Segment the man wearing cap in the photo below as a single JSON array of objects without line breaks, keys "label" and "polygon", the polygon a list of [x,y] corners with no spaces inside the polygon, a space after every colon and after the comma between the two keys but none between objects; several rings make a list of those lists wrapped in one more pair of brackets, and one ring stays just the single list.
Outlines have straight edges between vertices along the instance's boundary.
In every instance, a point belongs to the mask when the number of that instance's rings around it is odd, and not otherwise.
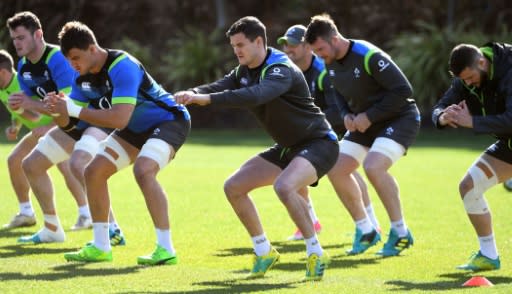
[{"label": "man wearing cap", "polygon": [[[283,50],[288,56],[302,71],[305,76],[307,82],[311,93],[315,100],[315,102],[322,110],[335,131],[340,138],[346,132],[338,103],[343,103],[340,94],[332,87],[327,74],[323,60],[314,54],[311,49],[310,45],[304,42],[304,36],[306,31],[306,27],[302,25],[293,25],[286,32],[284,36],[280,37],[277,41],[278,44],[283,46]],[[350,214],[356,225],[356,232],[354,240],[353,248],[346,253],[351,254],[357,254],[362,253],[380,240],[380,230],[378,222],[376,218],[368,195],[367,186],[360,174],[356,170],[353,174],[361,190],[363,197],[364,207],[359,198],[351,199],[346,199],[338,196]],[[314,210],[311,200],[308,196],[307,190],[304,190],[302,195],[308,204],[309,212],[317,233],[322,229]],[[327,174],[337,194],[341,191],[337,180],[337,170],[339,170],[338,164]],[[302,239],[302,233],[298,230],[288,240],[298,240]]]}]

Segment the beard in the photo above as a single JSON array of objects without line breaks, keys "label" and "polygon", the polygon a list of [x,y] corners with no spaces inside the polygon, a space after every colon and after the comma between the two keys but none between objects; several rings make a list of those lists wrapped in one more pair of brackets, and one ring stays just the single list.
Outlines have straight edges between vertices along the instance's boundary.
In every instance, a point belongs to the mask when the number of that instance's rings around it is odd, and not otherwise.
[{"label": "beard", "polygon": [[489,74],[485,71],[481,69],[478,69],[478,70],[480,77],[480,83],[479,88],[481,88],[485,86],[488,82],[488,80]]}]

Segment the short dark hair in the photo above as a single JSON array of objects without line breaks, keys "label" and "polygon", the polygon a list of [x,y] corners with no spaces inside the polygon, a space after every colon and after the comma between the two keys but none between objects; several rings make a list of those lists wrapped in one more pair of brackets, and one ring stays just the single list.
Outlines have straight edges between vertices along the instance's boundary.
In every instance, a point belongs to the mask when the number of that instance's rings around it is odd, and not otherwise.
[{"label": "short dark hair", "polygon": [[14,71],[13,66],[14,68],[14,63],[12,57],[7,51],[2,49],[1,51],[0,49],[0,69],[5,69],[9,71],[9,72],[13,72]]},{"label": "short dark hair", "polygon": [[473,45],[469,44],[459,44],[451,51],[449,63],[449,69],[450,73],[454,76],[459,76],[460,74],[465,68],[470,67],[475,67],[479,59],[483,56],[479,48]]},{"label": "short dark hair", "polygon": [[227,38],[239,33],[243,33],[252,43],[259,35],[263,39],[265,46],[267,42],[266,29],[264,24],[257,18],[253,16],[247,16],[240,19],[233,23],[226,33]]},{"label": "short dark hair", "polygon": [[80,22],[76,21],[72,21],[66,23],[61,30],[58,35],[59,40],[62,53],[63,53],[66,57],[71,49],[76,48],[82,50],[88,49],[90,45],[98,45],[94,34],[90,28],[86,25]]},{"label": "short dark hair", "polygon": [[25,11],[17,13],[16,14],[7,20],[7,25],[8,29],[13,30],[20,26],[23,26],[32,33],[33,33],[37,30],[42,28],[39,18],[33,13],[29,11]]},{"label": "short dark hair", "polygon": [[332,19],[328,13],[322,13],[324,14],[317,15],[312,17],[305,34],[305,41],[310,44],[314,43],[318,39],[316,38],[321,38],[325,40],[329,40],[332,37],[339,34],[337,27]]}]

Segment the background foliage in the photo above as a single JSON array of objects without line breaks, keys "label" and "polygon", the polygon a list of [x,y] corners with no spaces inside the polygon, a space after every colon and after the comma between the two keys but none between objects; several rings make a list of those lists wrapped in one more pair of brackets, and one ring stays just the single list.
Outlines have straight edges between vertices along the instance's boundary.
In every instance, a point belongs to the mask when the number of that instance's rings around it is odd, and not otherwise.
[{"label": "background foliage", "polygon": [[487,34],[480,28],[469,30],[467,22],[458,24],[453,27],[441,27],[421,21],[417,21],[414,25],[417,29],[417,33],[401,33],[389,42],[390,53],[409,79],[414,89],[416,99],[424,115],[427,114],[438,99],[450,85],[451,76],[447,70],[448,66],[448,56],[445,52],[449,53],[454,46],[460,43],[466,43],[475,44],[479,46],[491,41],[504,42],[510,42],[512,36],[512,32],[503,25],[495,31]]},{"label": "background foliage", "polygon": [[[46,41],[57,43],[57,33],[65,22],[76,19],[88,24],[95,32],[101,46],[127,50],[141,60],[152,75],[170,91],[176,91],[215,80],[230,70],[236,62],[229,44],[223,34],[232,22],[245,15],[255,15],[267,25],[269,45],[276,46],[276,40],[290,25],[298,23],[307,24],[311,16],[318,13],[327,12],[333,16],[342,34],[350,38],[367,40],[388,51],[408,76],[415,89],[415,97],[418,101],[424,116],[430,116],[430,107],[449,82],[446,63],[451,48],[457,42],[468,42],[483,43],[490,39],[505,42],[511,40],[510,28],[512,24],[512,8],[506,0],[490,0],[376,1],[348,0],[344,1],[324,0],[309,1],[305,0],[248,0],[242,1],[208,0],[167,1],[153,0],[112,1],[92,0],[2,0],[0,4],[0,22],[3,23],[16,12],[29,9],[39,16],[43,24]],[[256,123],[245,111],[191,107],[195,127],[253,127]],[[15,55],[6,27],[0,26],[0,45]],[[7,119],[5,112],[0,114],[0,119]]]}]

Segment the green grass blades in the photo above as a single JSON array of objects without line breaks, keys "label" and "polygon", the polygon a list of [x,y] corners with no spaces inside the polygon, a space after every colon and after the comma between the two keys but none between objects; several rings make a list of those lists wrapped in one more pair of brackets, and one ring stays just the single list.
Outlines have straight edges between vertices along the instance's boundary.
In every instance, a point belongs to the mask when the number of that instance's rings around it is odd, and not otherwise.
[{"label": "green grass blades", "polygon": [[[137,257],[153,251],[156,239],[155,232],[142,195],[129,168],[112,177],[109,182],[112,205],[126,238],[126,246],[113,247],[113,262],[85,264],[66,262],[62,254],[80,249],[93,238],[91,230],[73,232],[69,230],[77,216],[77,208],[56,169],[51,169],[60,219],[66,231],[67,242],[57,244],[17,245],[16,238],[36,232],[42,223],[42,215],[36,200],[32,198],[36,210],[38,226],[0,232],[0,293],[179,293],[231,293],[254,292],[287,293],[393,293],[397,291],[417,293],[476,293],[479,289],[460,286],[473,275],[456,270],[456,266],[465,263],[472,252],[479,249],[476,236],[465,214],[458,192],[458,182],[476,157],[493,141],[491,137],[473,135],[458,131],[423,131],[411,149],[390,171],[400,184],[401,197],[406,221],[415,239],[414,245],[397,257],[383,258],[374,255],[383,246],[382,241],[361,255],[347,256],[345,251],[351,248],[355,226],[325,177],[318,187],[310,189],[315,208],[323,227],[319,240],[332,259],[321,282],[303,282],[306,261],[304,241],[285,241],[296,228],[270,186],[254,191],[251,195],[257,207],[267,235],[281,255],[280,262],[261,279],[246,280],[252,261],[252,245],[249,237],[231,208],[223,193],[223,181],[250,157],[271,145],[271,141],[259,131],[193,131],[191,137],[170,165],[161,172],[159,179],[168,196],[173,241],[179,257],[178,265],[147,267],[137,265]],[[484,272],[484,276],[494,284],[493,293],[508,293],[512,284],[512,249],[510,208],[512,195],[500,185],[491,189],[486,196],[493,213],[493,219],[502,265],[500,271]],[[0,171],[2,181],[0,219],[1,224],[9,221],[18,208],[10,183],[6,165]],[[388,217],[374,190],[370,189],[371,198],[382,228],[384,242],[389,229]],[[2,144],[0,148],[0,159],[5,163],[13,144]]]}]

